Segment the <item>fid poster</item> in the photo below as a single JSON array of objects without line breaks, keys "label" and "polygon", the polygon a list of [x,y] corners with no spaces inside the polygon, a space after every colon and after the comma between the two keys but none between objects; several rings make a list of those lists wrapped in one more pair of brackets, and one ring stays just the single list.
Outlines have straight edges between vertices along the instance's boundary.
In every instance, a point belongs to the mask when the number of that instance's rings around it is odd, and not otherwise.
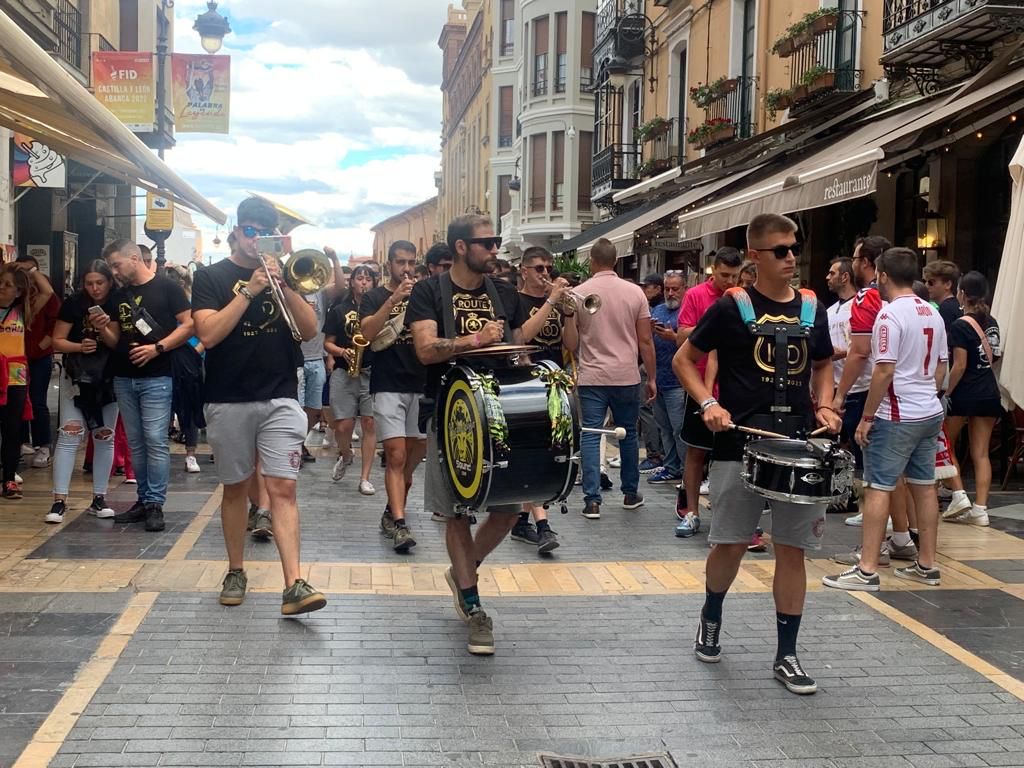
[{"label": "fid poster", "polygon": [[15,133],[12,138],[13,148],[13,162],[12,171],[14,187],[45,188],[65,189],[67,178],[67,169],[64,157],[41,142],[23,134]]},{"label": "fid poster", "polygon": [[154,130],[155,116],[155,90],[153,54],[144,52],[115,52],[97,51],[92,54],[92,81],[95,97],[123,123],[130,129],[137,132],[150,132]]},{"label": "fid poster", "polygon": [[172,69],[175,128],[176,132],[229,133],[230,82],[230,55],[215,55],[173,54],[172,59]]}]

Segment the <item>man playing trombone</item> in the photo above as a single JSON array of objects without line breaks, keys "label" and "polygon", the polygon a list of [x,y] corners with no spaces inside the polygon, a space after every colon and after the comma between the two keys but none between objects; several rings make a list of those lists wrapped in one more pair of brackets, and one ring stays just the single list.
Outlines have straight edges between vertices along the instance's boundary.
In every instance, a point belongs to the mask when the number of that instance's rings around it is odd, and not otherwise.
[{"label": "man playing trombone", "polygon": [[295,488],[306,430],[306,417],[297,400],[297,370],[303,362],[297,337],[307,341],[318,334],[316,313],[304,298],[281,281],[281,266],[274,258],[264,257],[257,250],[258,238],[276,235],[279,215],[271,203],[252,197],[239,204],[234,234],[238,242],[230,257],[198,272],[193,287],[193,317],[196,333],[206,348],[206,415],[209,442],[217,458],[217,470],[223,484],[222,523],[230,566],[219,598],[222,605],[240,605],[244,600],[247,582],[243,564],[248,506],[247,489],[259,458],[259,471],[265,479],[273,511],[273,533],[279,551],[285,582],[281,612],[288,616],[317,610],[327,605],[324,596],[301,578],[299,520]]}]

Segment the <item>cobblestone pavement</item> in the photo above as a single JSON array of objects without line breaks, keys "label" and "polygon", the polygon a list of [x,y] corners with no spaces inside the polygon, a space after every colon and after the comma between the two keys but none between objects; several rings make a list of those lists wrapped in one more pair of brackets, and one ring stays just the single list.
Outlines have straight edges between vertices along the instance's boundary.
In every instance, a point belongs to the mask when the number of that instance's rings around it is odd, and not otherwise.
[{"label": "cobblestone pavement", "polygon": [[[47,472],[27,470],[24,501],[0,505],[0,767],[178,765],[539,766],[539,752],[607,759],[668,750],[679,766],[1024,766],[1024,505],[1019,494],[996,495],[989,530],[942,525],[940,540],[943,587],[931,590],[883,576],[884,591],[873,597],[822,590],[819,575],[836,568],[826,557],[856,544],[860,532],[830,514],[825,549],[808,560],[808,607],[800,638],[800,657],[821,688],[815,697],[791,696],[770,675],[775,638],[771,596],[772,555],[750,555],[726,604],[722,664],[702,666],[691,653],[694,623],[702,598],[706,534],[685,540],[674,538],[674,488],[644,484],[647,506],[633,513],[620,509],[618,492],[607,495],[601,521],[583,520],[577,491],[567,516],[550,513],[564,546],[543,559],[528,545],[507,540],[482,569],[481,592],[495,623],[498,650],[491,659],[465,653],[465,626],[454,616],[444,579],[443,530],[422,511],[419,474],[409,509],[419,544],[410,557],[394,554],[376,528],[384,502],[382,473],[375,467],[376,497],[359,496],[353,476],[331,484],[329,456],[304,469],[300,486],[305,572],[329,597],[327,609],[299,620],[279,617],[280,571],[273,542],[249,545],[250,596],[240,608],[223,608],[215,600],[224,565],[214,467],[204,460],[201,476],[184,475],[176,455],[165,533],[159,535],[78,515],[90,499],[87,485],[76,476],[69,520],[60,528],[41,524],[49,501]],[[135,499],[131,486],[115,485],[108,499],[120,510]]]}]

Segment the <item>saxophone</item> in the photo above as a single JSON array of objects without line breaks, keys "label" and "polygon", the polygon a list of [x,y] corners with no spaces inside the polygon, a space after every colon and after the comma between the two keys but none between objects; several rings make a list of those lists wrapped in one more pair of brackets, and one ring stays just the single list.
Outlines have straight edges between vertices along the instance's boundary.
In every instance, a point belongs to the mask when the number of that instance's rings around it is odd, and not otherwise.
[{"label": "saxophone", "polygon": [[359,378],[362,366],[362,359],[364,351],[370,344],[361,333],[355,333],[352,338],[354,353],[349,363],[347,370],[347,375],[352,378]]}]

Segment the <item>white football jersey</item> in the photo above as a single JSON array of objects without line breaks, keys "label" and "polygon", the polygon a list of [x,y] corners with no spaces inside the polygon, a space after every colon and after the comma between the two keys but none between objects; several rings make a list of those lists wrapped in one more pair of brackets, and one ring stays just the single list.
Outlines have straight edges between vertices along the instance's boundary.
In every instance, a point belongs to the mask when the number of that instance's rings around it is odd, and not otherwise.
[{"label": "white football jersey", "polygon": [[876,417],[896,422],[917,421],[929,419],[942,414],[943,408],[936,395],[935,373],[940,362],[948,362],[948,351],[944,323],[938,311],[929,303],[913,295],[902,295],[894,299],[879,312],[872,331],[872,352],[876,363],[895,363],[894,377],[877,410]]}]

